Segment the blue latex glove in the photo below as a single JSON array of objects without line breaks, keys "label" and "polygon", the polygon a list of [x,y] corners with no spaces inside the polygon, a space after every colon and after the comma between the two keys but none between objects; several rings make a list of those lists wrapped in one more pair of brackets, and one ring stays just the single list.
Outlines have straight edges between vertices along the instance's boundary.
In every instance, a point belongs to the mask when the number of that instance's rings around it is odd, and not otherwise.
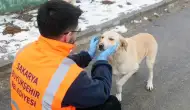
[{"label": "blue latex glove", "polygon": [[116,50],[119,44],[117,42],[117,44],[107,49],[101,53],[100,54],[97,58],[97,60],[106,60],[107,61],[109,56],[110,56],[114,53],[115,53]]},{"label": "blue latex glove", "polygon": [[99,41],[99,37],[96,36],[92,38],[90,42],[90,46],[88,50],[88,52],[92,59],[95,55],[97,46],[97,45]]}]

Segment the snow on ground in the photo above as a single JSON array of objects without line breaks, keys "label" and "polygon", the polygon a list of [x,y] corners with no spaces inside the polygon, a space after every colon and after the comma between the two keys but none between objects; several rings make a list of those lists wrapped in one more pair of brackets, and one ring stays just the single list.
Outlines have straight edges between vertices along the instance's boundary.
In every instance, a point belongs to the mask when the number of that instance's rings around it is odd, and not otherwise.
[{"label": "snow on ground", "polygon": [[[2,58],[7,59],[7,55],[13,55],[13,57],[18,50],[18,49],[22,47],[26,44],[30,42],[34,41],[38,38],[39,34],[39,32],[37,28],[36,27],[36,20],[37,10],[33,10],[29,12],[26,13],[31,15],[34,17],[28,22],[26,22],[17,18],[20,15],[15,14],[11,15],[1,15],[0,18],[0,58]],[[76,3],[75,5],[80,6],[80,7],[84,12],[80,18],[79,22],[79,26],[83,32],[87,27],[93,25],[97,25],[106,22],[119,16],[120,13],[128,13],[136,10],[140,10],[143,7],[151,5],[155,3],[161,2],[163,0],[112,0],[112,1],[116,2],[110,5],[103,5],[101,1],[103,0],[95,0],[91,2],[93,0],[80,0],[80,3]],[[19,33],[14,34],[13,36],[9,34],[5,35],[1,34],[5,28],[5,23],[9,23],[7,22],[12,22],[23,29],[29,29],[29,31],[22,31]],[[121,32],[127,32],[127,29],[123,26],[116,26],[114,30]]]},{"label": "snow on ground", "polygon": [[[30,42],[31,42],[37,39],[39,35],[38,29],[34,27],[34,21],[28,22],[27,22],[20,20],[12,18],[13,17],[17,17],[18,15],[14,14],[16,15],[6,16],[8,15],[0,16],[0,58],[2,57],[6,59],[7,55],[11,54],[12,55],[14,56],[18,49],[22,47]],[[18,26],[22,28],[23,29],[29,29],[29,31],[23,31],[19,33],[17,33],[13,35],[9,34],[5,35],[2,34],[4,33],[2,33],[5,28],[5,25],[1,25],[5,23],[4,19],[7,22],[15,21],[13,23]]]},{"label": "snow on ground", "polygon": [[96,1],[91,3],[91,0],[82,0],[82,2],[81,4],[77,4],[75,5],[80,5],[80,7],[84,12],[84,13],[81,17],[86,19],[81,19],[80,22],[80,26],[82,30],[86,29],[89,25],[97,25],[105,22],[109,20],[111,20],[117,17],[118,17],[119,14],[123,12],[123,13],[127,14],[128,13],[136,10],[140,10],[143,7],[151,5],[163,1],[161,0],[110,0],[112,1],[116,2],[115,3],[111,5],[102,5],[101,0],[94,0]]},{"label": "snow on ground", "polygon": [[121,26],[116,26],[111,29],[110,30],[122,33],[126,33],[128,31],[127,28],[123,25]]}]

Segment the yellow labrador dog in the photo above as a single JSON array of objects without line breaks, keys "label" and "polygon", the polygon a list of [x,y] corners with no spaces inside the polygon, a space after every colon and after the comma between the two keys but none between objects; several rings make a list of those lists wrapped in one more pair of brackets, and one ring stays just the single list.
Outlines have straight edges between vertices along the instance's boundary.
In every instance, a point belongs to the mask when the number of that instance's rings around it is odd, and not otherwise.
[{"label": "yellow labrador dog", "polygon": [[148,89],[147,90],[151,91],[153,88],[153,69],[155,61],[157,54],[158,45],[154,37],[151,35],[147,33],[141,33],[136,35],[129,38],[125,38],[118,33],[113,31],[107,31],[102,34],[102,35],[99,42],[99,50],[101,51],[106,49],[113,45],[115,45],[117,42],[121,44],[120,45],[117,50],[116,53],[109,58],[109,63],[112,65],[113,69],[113,74],[116,75],[116,83],[117,91],[116,96],[121,102],[122,98],[122,87],[131,76],[139,69],[139,65],[144,58],[146,58],[146,63],[149,70],[149,75],[146,87]]}]

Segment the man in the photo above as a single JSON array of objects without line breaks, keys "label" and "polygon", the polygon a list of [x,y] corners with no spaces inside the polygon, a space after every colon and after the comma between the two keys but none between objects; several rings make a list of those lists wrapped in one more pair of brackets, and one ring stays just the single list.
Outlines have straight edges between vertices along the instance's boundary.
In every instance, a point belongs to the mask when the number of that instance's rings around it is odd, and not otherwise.
[{"label": "man", "polygon": [[109,56],[115,52],[117,45],[110,48],[101,53],[96,59],[96,61],[93,65],[91,73],[92,78],[88,77],[87,73],[83,70],[95,56],[96,46],[98,42],[98,37],[94,37],[91,41],[88,51],[82,51],[78,54],[73,55],[69,55],[74,45],[77,29],[79,17],[83,11],[64,1],[53,0],[45,3],[39,8],[37,17],[38,27],[41,35],[38,40],[29,44],[19,51],[16,56],[12,67],[12,71],[10,79],[11,89],[11,105],[13,110],[120,110],[121,108],[120,103],[115,96],[110,96],[110,92],[112,79],[112,67],[108,64],[107,60]]}]

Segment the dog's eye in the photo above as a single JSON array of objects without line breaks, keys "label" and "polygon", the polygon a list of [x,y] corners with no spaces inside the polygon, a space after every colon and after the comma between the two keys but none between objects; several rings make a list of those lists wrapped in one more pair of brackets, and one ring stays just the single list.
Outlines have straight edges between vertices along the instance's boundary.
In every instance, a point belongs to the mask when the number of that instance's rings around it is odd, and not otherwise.
[{"label": "dog's eye", "polygon": [[109,38],[110,42],[111,41],[115,40],[113,38]]},{"label": "dog's eye", "polygon": [[102,35],[101,39],[105,38],[103,37]]}]

